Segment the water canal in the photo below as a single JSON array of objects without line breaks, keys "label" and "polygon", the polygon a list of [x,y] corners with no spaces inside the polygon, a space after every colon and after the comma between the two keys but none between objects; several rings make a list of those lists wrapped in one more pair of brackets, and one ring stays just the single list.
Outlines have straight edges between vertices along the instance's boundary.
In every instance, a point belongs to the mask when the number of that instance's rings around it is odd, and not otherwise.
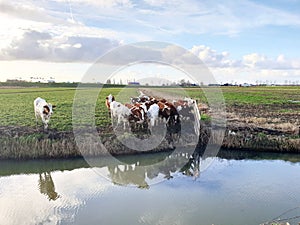
[{"label": "water canal", "polygon": [[[92,167],[83,159],[54,160],[0,161],[0,218],[1,224],[104,224],[161,224],[204,225],[208,224],[221,225],[225,224],[236,225],[259,224],[274,219],[282,214],[281,219],[295,217],[289,220],[290,224],[298,224],[300,211],[300,155],[245,152],[220,151],[218,157],[204,159],[196,157],[186,163],[182,169],[178,170],[169,166],[151,167],[153,163],[167,157],[166,153],[119,157],[120,164],[109,165],[104,158],[97,159],[98,167]],[[210,166],[202,172],[201,165],[208,161],[212,162]],[[109,180],[100,174],[106,174]]]}]

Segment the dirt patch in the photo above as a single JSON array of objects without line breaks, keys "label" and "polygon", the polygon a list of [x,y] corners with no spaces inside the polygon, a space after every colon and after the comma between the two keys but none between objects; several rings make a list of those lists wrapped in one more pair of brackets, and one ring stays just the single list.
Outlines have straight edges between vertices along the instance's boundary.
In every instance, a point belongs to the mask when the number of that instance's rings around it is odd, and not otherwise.
[{"label": "dirt patch", "polygon": [[269,105],[237,105],[227,106],[227,117],[229,126],[250,127],[255,127],[259,128],[266,129],[276,130],[280,132],[286,133],[286,135],[299,135],[300,119],[300,104],[286,104],[276,105],[273,104]]},{"label": "dirt patch", "polygon": [[258,150],[269,151],[292,152],[300,152],[300,135],[299,131],[300,123],[299,104],[286,104],[276,105],[272,104],[268,105],[235,105],[227,106],[227,133],[222,146],[229,148]]}]

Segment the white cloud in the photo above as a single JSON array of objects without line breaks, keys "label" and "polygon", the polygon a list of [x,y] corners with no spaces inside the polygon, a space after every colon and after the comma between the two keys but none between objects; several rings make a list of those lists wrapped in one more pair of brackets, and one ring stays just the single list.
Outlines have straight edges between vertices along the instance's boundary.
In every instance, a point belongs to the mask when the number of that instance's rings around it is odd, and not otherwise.
[{"label": "white cloud", "polygon": [[49,33],[34,31],[36,30],[30,30],[25,32],[21,38],[12,41],[9,47],[2,49],[0,58],[3,60],[43,60],[56,62],[83,61],[81,62],[93,61],[111,49],[119,46],[120,42],[116,40],[112,40],[107,38],[102,38],[78,36],[60,36],[50,35]]},{"label": "white cloud", "polygon": [[242,67],[244,68],[209,68],[214,75],[216,80],[220,83],[235,83],[239,84],[244,83],[253,83],[251,84],[259,83],[272,84],[270,83],[283,84],[287,81],[290,83],[300,83],[300,70],[295,70],[297,69],[291,70],[292,69],[287,70],[265,69],[248,68]]},{"label": "white cloud", "polygon": [[24,15],[29,15],[32,13],[36,13],[34,9],[37,8],[37,7],[32,4],[33,3],[21,1],[17,2],[14,4],[12,4],[6,1],[2,0],[0,2],[1,9],[0,7],[0,12],[6,14],[10,14],[20,16],[17,14],[23,11],[24,13]]},{"label": "white cloud", "polygon": [[244,65],[251,67],[255,67],[261,65],[265,62],[267,61],[266,57],[262,55],[255,53],[251,53],[253,54],[250,54],[243,56],[243,59]]},{"label": "white cloud", "polygon": [[194,46],[189,50],[201,59],[207,66],[215,68],[248,68],[277,70],[300,69],[300,64],[298,59],[288,59],[282,54],[278,55],[277,57],[271,58],[263,54],[256,53],[252,53],[244,55],[241,59],[234,59],[230,58],[229,52],[217,52],[216,50],[212,49],[208,46],[201,45],[199,46]]},{"label": "white cloud", "polygon": [[[23,0],[18,3],[0,2],[1,10],[2,14],[38,23],[44,23],[49,31],[59,31],[66,30],[70,31],[70,27],[74,27],[79,33],[81,28],[74,25],[82,25],[82,27],[86,27],[87,22],[93,26],[99,28],[103,24],[102,32],[107,31],[119,34],[118,39],[124,39],[128,37],[132,40],[137,40],[139,36],[145,38],[151,39],[159,37],[159,34],[163,33],[167,35],[188,33],[193,34],[200,34],[205,33],[235,35],[242,31],[270,25],[281,26],[300,26],[300,16],[283,10],[276,9],[246,0],[242,1],[215,1],[211,2],[207,1],[185,0],[167,1],[147,0],[136,2],[128,0],[55,0],[47,2],[33,2],[29,0]],[[37,29],[35,24],[31,29]]]},{"label": "white cloud", "polygon": [[300,80],[300,59],[290,59],[286,58],[282,53],[276,57],[272,58],[262,54],[256,53],[252,53],[245,55],[240,59],[234,59],[230,58],[230,54],[227,52],[219,52],[207,46],[201,45],[199,46],[193,46],[190,51],[196,55],[205,63],[215,76],[216,80],[223,83],[228,82],[233,82],[241,83],[245,82],[254,83],[258,81],[261,83],[272,82],[276,81],[283,84],[287,80],[291,80],[291,82],[295,82]]},{"label": "white cloud", "polygon": [[184,3],[184,1],[178,0],[168,1],[170,0],[143,0],[143,2],[144,2],[150,6],[161,7],[165,8],[168,7],[173,7],[180,4]]},{"label": "white cloud", "polygon": [[[220,35],[236,35],[244,31],[253,31],[257,28],[267,27],[285,27],[300,28],[300,15],[280,9],[246,0],[238,1],[213,1],[181,0],[170,1],[146,0],[142,1],[120,0],[62,0],[42,1],[22,0],[12,3],[0,0],[0,60],[25,60],[49,62],[92,62],[98,57],[111,49],[126,43],[132,43],[136,41],[155,40],[173,41],[181,39],[185,35],[191,35],[191,40],[201,40],[199,36],[192,36],[201,34]],[[289,49],[283,54],[269,56],[258,53],[254,46],[248,55],[236,59],[232,58],[230,48],[225,52],[219,52],[205,45],[192,46],[191,52],[198,56],[204,63],[220,75],[222,71],[226,74],[245,74],[249,77],[262,71],[270,71],[270,74],[282,75],[283,80],[286,76],[296,80],[300,66],[300,60],[288,58]],[[133,55],[138,55],[144,53],[132,47],[129,52]],[[148,51],[144,58],[157,56],[155,51]],[[174,49],[167,49],[163,52],[169,57]],[[10,70],[4,73],[11,74]],[[36,69],[32,68],[32,74]]]},{"label": "white cloud", "polygon": [[[53,37],[46,34],[31,31],[28,35],[30,36],[29,41],[25,38],[17,40],[16,44],[23,44],[19,46],[24,46],[32,49],[30,54],[26,51],[16,51],[13,47],[9,48],[11,57],[25,58],[32,57],[44,57],[29,61],[0,61],[0,65],[3,71],[0,78],[7,79],[6,74],[14,77],[18,75],[26,79],[25,75],[32,76],[38,74],[46,78],[53,76],[59,81],[79,81],[91,65],[86,63],[82,64],[82,61],[87,61],[93,57],[100,56],[98,51],[88,51],[92,46],[86,46],[85,42],[92,43],[90,39],[75,37]],[[258,80],[264,82],[267,80],[272,81],[276,80],[279,83],[283,83],[287,80],[295,81],[300,80],[300,67],[299,60],[295,59],[289,59],[282,55],[272,58],[256,53],[247,54],[240,59],[231,59],[229,52],[219,52],[207,46],[193,46],[191,51],[199,57],[213,74],[218,82],[236,82],[241,83],[245,82],[254,83]],[[192,64],[197,63],[185,57],[185,53],[181,52],[179,48],[166,47],[160,52],[153,48],[138,48],[138,46],[128,46],[123,48],[117,58],[107,55],[103,62],[115,65],[126,65],[128,60],[141,59],[152,59],[163,62],[166,60],[171,63],[179,64],[182,63],[179,59],[184,60]],[[148,74],[151,67],[143,66],[140,70],[139,74]],[[138,78],[131,72],[126,75],[122,73],[122,77],[130,79]],[[94,43],[101,43],[107,46],[110,40],[103,40],[95,39]],[[176,76],[174,72],[169,72],[172,79],[177,81]],[[49,63],[50,60],[63,63]],[[159,74],[159,68],[152,75]],[[44,61],[38,63],[37,59]],[[71,63],[66,63],[67,59]],[[174,56],[182,56],[178,58]]]},{"label": "white cloud", "polygon": [[65,24],[67,22],[64,20],[59,18],[52,15],[51,16],[51,11],[47,11],[45,8],[41,7],[38,6],[29,1],[25,1],[14,2],[12,3],[8,1],[0,1],[0,14],[12,17],[13,18],[19,18],[23,20],[35,21],[41,23],[39,22],[56,23],[61,23]]},{"label": "white cloud", "polygon": [[253,68],[264,69],[283,70],[296,69],[300,69],[300,65],[299,60],[293,59],[286,59],[284,55],[282,54],[281,54],[274,58],[270,58],[262,54],[254,53],[253,53],[243,56],[243,65],[246,66]]},{"label": "white cloud", "polygon": [[[1,205],[7,206],[0,208],[0,219],[2,224],[47,224],[70,223],[74,222],[74,218],[78,209],[82,207],[91,196],[93,197],[105,193],[112,185],[106,181],[90,169],[81,168],[72,171],[56,172],[51,172],[55,187],[55,191],[61,196],[54,201],[49,201],[46,196],[39,191],[38,188],[39,174],[25,175],[17,175],[6,177],[1,177],[0,188],[1,192],[0,201]],[[78,175],[81,175],[81,179],[78,179]]]},{"label": "white cloud", "polygon": [[[28,0],[24,0],[14,4],[8,2],[0,1],[0,28],[0,60],[17,60],[21,59],[38,60],[63,61],[92,61],[109,50],[120,45],[124,42],[122,37],[128,37],[136,40],[144,35],[128,33],[124,33],[107,28],[101,28],[94,26],[88,26],[81,22],[75,16],[75,20],[70,20],[70,16],[69,12],[63,11],[57,6],[53,6],[48,2],[44,3],[43,7]],[[129,1],[115,0],[117,1],[102,1],[103,3],[113,6],[116,4],[121,5]],[[64,1],[59,4],[65,8],[67,2]],[[100,4],[101,1],[90,1],[90,3]]]},{"label": "white cloud", "polygon": [[223,52],[219,53],[215,50],[214,50],[207,46],[201,45],[199,46],[193,46],[191,50],[190,51],[197,56],[206,64],[209,66],[216,67],[233,67],[240,66],[240,65],[239,61],[231,59],[228,57],[230,56],[228,52]]},{"label": "white cloud", "polygon": [[[111,35],[116,39],[122,40],[126,39],[130,42],[138,40],[158,39],[162,34],[166,35],[181,34],[201,34],[205,33],[218,34],[235,35],[242,31],[264,26],[273,25],[300,26],[300,16],[280,10],[265,6],[245,0],[237,2],[235,1],[222,1],[207,2],[192,0],[182,1],[184,0],[168,1],[146,0],[138,2],[127,0],[55,0],[47,2],[33,2],[29,0],[23,0],[14,4],[0,0],[0,12],[7,17],[23,20],[27,20],[32,22],[31,26],[23,26],[19,23],[19,29],[30,29],[47,32],[64,33],[68,32],[79,35],[85,32],[85,36],[98,34],[110,39]],[[8,19],[7,21],[10,25],[14,26]],[[0,31],[0,37],[5,33]]]},{"label": "white cloud", "polygon": [[[153,37],[161,33],[170,34],[181,34],[185,33],[196,34],[210,33],[215,34],[235,35],[245,30],[271,25],[282,26],[282,25],[295,26],[300,26],[300,15],[289,13],[283,10],[279,10],[246,0],[242,1],[214,1],[212,2],[208,1],[186,0],[166,1],[148,0],[141,1],[119,0],[74,0],[70,1],[62,0],[54,0],[59,4],[66,9],[64,14],[71,14],[71,10],[74,15],[74,20],[83,22],[86,20],[93,20],[100,24],[103,23],[107,24],[111,22],[113,30],[115,25],[123,30],[125,28],[137,34],[146,33]],[[72,19],[73,15],[68,15],[69,19]]]},{"label": "white cloud", "polygon": [[[109,8],[118,6],[119,7],[130,7],[132,6],[132,2],[129,0],[71,0],[70,3],[72,4],[76,3],[77,4],[85,4],[100,7]],[[64,3],[67,1],[63,0],[53,0],[55,1]]]},{"label": "white cloud", "polygon": [[[139,5],[135,6],[135,12],[132,12],[132,17],[136,18],[141,23],[153,28],[155,27],[162,31],[166,31],[172,33],[185,33],[198,34],[207,33],[231,35],[235,35],[245,30],[262,27],[270,25],[281,26],[300,26],[300,15],[266,6],[246,0],[242,1],[207,1],[185,0],[168,1],[144,0],[148,4],[148,8],[139,8]],[[145,11],[148,15],[145,16]]]}]

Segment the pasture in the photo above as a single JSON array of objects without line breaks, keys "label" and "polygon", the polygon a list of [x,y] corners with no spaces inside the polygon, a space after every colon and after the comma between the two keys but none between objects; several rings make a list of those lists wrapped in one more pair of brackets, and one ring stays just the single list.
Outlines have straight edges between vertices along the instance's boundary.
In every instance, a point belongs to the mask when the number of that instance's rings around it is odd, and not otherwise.
[{"label": "pasture", "polygon": [[[73,104],[75,95],[83,106],[90,103],[88,98],[81,100],[75,88],[67,87],[39,87],[27,88],[0,88],[0,158],[9,158],[18,159],[76,157],[81,155],[76,146],[73,135],[72,116]],[[225,99],[227,118],[227,134],[224,139],[222,147],[232,149],[250,149],[260,151],[300,152],[300,138],[299,134],[300,120],[300,87],[221,87]],[[118,87],[102,88],[98,95],[99,87],[88,88],[82,88],[80,93],[86,96],[96,95],[96,107],[90,112],[86,112],[85,107],[80,108],[83,119],[91,120],[91,116],[102,136],[104,144],[112,154],[133,154],[133,152],[123,148],[116,138],[112,138],[111,120],[105,105],[105,97],[110,94],[114,95],[117,101],[124,103],[129,102],[131,96],[138,96],[141,90],[162,95],[166,98],[191,97],[201,103],[208,103],[205,96],[206,88],[213,92],[214,87],[194,88],[177,88],[167,87],[163,88],[147,87],[132,87],[128,88]],[[42,122],[39,121],[38,130],[36,130],[33,102],[37,96],[45,99],[56,106],[50,122],[48,131],[44,133]],[[210,121],[210,113],[201,115],[203,125]],[[200,131],[200,137],[207,137],[206,131]],[[162,147],[154,151],[164,151]],[[90,154],[88,147],[85,154]],[[236,134],[230,136],[229,131]]]},{"label": "pasture", "polygon": [[[50,129],[61,131],[68,131],[72,130],[72,109],[76,88],[58,88],[10,88],[0,89],[0,126],[24,126],[35,127],[35,120],[33,110],[33,100],[37,97],[41,97],[45,99],[56,106],[55,111],[51,118],[50,125]],[[221,87],[223,93],[228,111],[234,111],[237,106],[238,108],[247,106],[248,111],[252,108],[255,117],[255,110],[252,106],[265,106],[267,111],[269,109],[276,110],[272,113],[278,113],[282,115],[296,114],[300,114],[300,87],[296,86],[277,86],[273,87]],[[117,100],[123,102],[129,102],[130,96],[137,96],[138,92],[137,88],[111,88],[102,88],[96,103],[95,114],[95,120],[96,126],[105,128],[110,125],[110,120],[105,103],[105,97],[110,93],[116,96]],[[165,93],[170,96],[182,95],[185,94],[203,103],[207,103],[206,97],[200,88],[167,88],[151,88],[151,90]],[[99,91],[95,87],[93,91]],[[91,92],[91,89],[86,90]]]},{"label": "pasture", "polygon": [[[230,106],[234,104],[244,104],[257,105],[264,104],[262,105],[281,104],[288,104],[294,101],[299,103],[300,99],[300,86],[261,86],[245,87],[231,86],[227,87],[223,86],[224,87],[211,87],[195,88],[195,87],[180,89],[182,88],[165,88],[164,91],[171,94],[175,94],[179,91],[183,91],[187,94],[192,98],[196,99],[200,102],[208,103],[205,96],[205,92],[202,90],[208,89],[212,90],[217,89],[221,89],[222,93],[223,93],[226,105]],[[158,91],[162,88],[157,88]]]},{"label": "pasture", "polygon": [[[72,109],[76,88],[18,88],[16,89],[0,89],[0,126],[24,126],[35,127],[36,125],[33,110],[33,100],[37,97],[41,97],[56,106],[50,122],[50,129],[54,129],[60,131],[67,131],[72,130]],[[110,121],[105,104],[105,97],[110,93],[117,95],[121,89],[119,88],[103,88],[97,101],[97,105],[95,111],[96,125],[105,127],[109,125]],[[39,121],[39,126],[41,126],[41,121]]]}]

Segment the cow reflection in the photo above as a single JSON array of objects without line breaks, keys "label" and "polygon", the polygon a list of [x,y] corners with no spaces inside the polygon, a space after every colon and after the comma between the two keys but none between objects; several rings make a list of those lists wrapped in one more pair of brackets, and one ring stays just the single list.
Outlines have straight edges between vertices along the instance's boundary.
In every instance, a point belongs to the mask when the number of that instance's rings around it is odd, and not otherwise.
[{"label": "cow reflection", "polygon": [[189,176],[194,177],[192,178],[197,179],[200,175],[200,160],[201,156],[198,152],[194,152],[192,156],[184,166],[182,167],[181,172],[186,175]]},{"label": "cow reflection", "polygon": [[108,169],[113,183],[121,185],[137,185],[137,187],[142,188],[148,189],[150,187],[149,186],[145,179],[146,179],[146,172],[144,168],[134,165],[121,165],[117,166],[108,166]]},{"label": "cow reflection", "polygon": [[48,197],[49,201],[53,200],[53,201],[59,198],[60,197],[56,191],[55,190],[55,186],[52,178],[50,172],[44,172],[43,174],[39,173],[39,187],[40,193],[45,195]]}]

